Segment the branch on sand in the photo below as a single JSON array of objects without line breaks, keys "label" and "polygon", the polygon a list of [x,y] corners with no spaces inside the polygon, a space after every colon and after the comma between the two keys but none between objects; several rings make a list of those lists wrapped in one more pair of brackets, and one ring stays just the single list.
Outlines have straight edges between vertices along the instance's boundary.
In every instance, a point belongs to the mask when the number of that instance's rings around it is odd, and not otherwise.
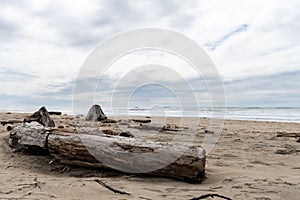
[{"label": "branch on sand", "polygon": [[98,179],[96,179],[95,182],[96,182],[102,186],[115,193],[125,195],[132,195],[126,192],[115,189],[108,185],[102,181]]},{"label": "branch on sand", "polygon": [[200,195],[202,196],[192,198],[191,200],[196,200],[205,199],[211,197],[212,198],[217,197],[228,200],[233,200],[231,198],[223,196],[224,195],[214,194],[207,194],[203,195]]}]

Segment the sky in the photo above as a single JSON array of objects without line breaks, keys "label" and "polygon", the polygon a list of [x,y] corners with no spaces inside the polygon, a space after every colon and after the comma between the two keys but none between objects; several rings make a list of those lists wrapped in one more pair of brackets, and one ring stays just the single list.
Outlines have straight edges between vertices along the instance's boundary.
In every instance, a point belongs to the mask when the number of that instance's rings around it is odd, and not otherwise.
[{"label": "sky", "polygon": [[[81,67],[89,55],[98,45],[117,34],[139,28],[160,28],[179,32],[194,41],[201,46],[214,63],[223,82],[227,106],[241,106],[300,107],[300,22],[300,1],[292,0],[288,2],[275,0],[255,0],[247,1],[231,0],[223,1],[211,0],[207,1],[197,0],[182,1],[178,0],[166,0],[162,1],[146,0],[107,0],[95,1],[73,0],[68,1],[44,0],[39,1],[29,0],[18,1],[14,0],[8,1],[0,0],[0,110],[11,110],[36,109],[44,104],[51,109],[72,110],[73,90]],[[163,76],[161,72],[154,75],[146,72],[143,66],[152,64],[169,65],[177,70],[193,88],[200,105],[206,106],[209,99],[209,92],[205,86],[204,82],[194,77],[189,64],[166,52],[150,51],[129,54],[113,63],[110,69],[106,74],[103,85],[96,87],[96,101],[105,105],[111,97],[113,88],[128,71],[131,82],[122,83],[121,92],[116,94],[119,100],[130,99],[130,105],[141,104],[145,102],[155,104],[173,103],[174,97],[173,92],[156,84],[138,88],[134,84],[142,84],[142,80],[148,80],[150,76],[159,79],[167,79],[171,76]],[[169,79],[175,88],[182,86],[182,81]],[[185,90],[181,90],[181,95],[185,95]],[[138,69],[132,66],[142,66]],[[132,90],[138,91],[133,95]]]}]

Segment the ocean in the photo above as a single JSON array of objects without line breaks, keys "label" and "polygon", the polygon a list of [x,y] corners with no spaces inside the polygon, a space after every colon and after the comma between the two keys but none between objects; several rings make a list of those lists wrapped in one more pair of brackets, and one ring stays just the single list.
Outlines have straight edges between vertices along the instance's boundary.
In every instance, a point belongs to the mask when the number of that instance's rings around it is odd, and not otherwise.
[{"label": "ocean", "polygon": [[[281,122],[291,122],[300,123],[300,107],[226,107],[224,112],[219,113],[213,112],[210,107],[202,107],[198,108],[192,107],[184,107],[181,109],[178,107],[156,107],[152,109],[150,108],[142,107],[122,108],[117,107],[113,109],[111,108],[102,106],[103,111],[108,115],[122,116],[126,115],[137,116],[168,116],[181,117],[179,116],[188,117],[205,117],[209,118],[217,115],[225,119],[244,120],[268,121]],[[31,108],[22,108],[16,109],[0,108],[0,112],[25,112],[30,113],[36,111]],[[60,111],[67,114],[73,114],[73,111],[70,109],[62,109],[62,107],[50,107],[47,109],[55,111]],[[37,107],[34,109],[38,109]]]},{"label": "ocean", "polygon": [[[225,119],[244,120],[266,121],[285,122],[293,122],[300,123],[300,107],[226,107],[223,113]],[[215,112],[213,112],[211,108],[207,107],[196,108],[190,107],[185,107],[181,109],[174,107],[165,107],[152,109],[146,108],[135,107],[127,109],[116,108],[112,110],[107,109],[107,114],[120,115],[127,115],[158,116],[174,116],[178,117],[182,116],[189,117],[207,117],[209,118],[215,116]],[[216,115],[223,117],[222,114],[217,112]],[[217,110],[222,110],[220,109],[217,108]]]}]

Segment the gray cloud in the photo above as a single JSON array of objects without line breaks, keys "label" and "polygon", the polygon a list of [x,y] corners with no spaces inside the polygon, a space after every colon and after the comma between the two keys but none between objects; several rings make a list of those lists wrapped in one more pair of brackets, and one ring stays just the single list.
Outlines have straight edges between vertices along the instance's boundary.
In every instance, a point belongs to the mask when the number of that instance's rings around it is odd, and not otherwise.
[{"label": "gray cloud", "polygon": [[174,0],[165,0],[163,1],[156,1],[156,4],[154,4],[154,8],[159,10],[159,14],[158,17],[160,18],[165,17],[170,18],[170,22],[172,27],[174,27],[182,29],[186,29],[190,27],[193,23],[195,21],[196,17],[190,14],[189,11],[196,3],[196,1],[192,0],[191,1],[187,1],[183,4],[179,3],[182,1]]},{"label": "gray cloud", "polygon": [[3,81],[12,81],[16,82],[29,81],[33,79],[39,78],[37,76],[32,73],[19,72],[15,70],[6,70],[8,69],[2,70],[0,68],[0,80]]},{"label": "gray cloud", "polygon": [[[231,81],[225,81],[224,85],[226,93],[227,106],[265,106],[269,107],[284,106],[296,106],[300,107],[300,84],[298,80],[300,76],[300,71],[295,71],[269,76],[263,76]],[[102,87],[96,87],[99,79],[89,80],[80,80],[75,83],[79,86],[75,92],[85,98],[85,92],[91,91],[95,91],[95,101],[100,104],[105,106],[109,106],[111,97],[113,94],[115,99],[114,102],[117,105],[121,105],[125,104],[134,90],[138,85],[139,82],[144,82],[146,74],[143,76],[137,77],[133,80],[128,80],[125,85],[120,85],[115,91],[116,81],[107,77],[102,79],[99,83]],[[165,106],[171,106],[176,102],[171,93],[166,92],[167,89],[155,84],[150,84],[138,89],[132,98],[131,104],[137,103],[140,106],[149,106],[149,99],[152,106],[155,103]],[[71,108],[74,82],[73,82],[56,92],[47,93],[41,94],[37,101],[29,98],[28,102],[25,97],[25,102],[31,103],[35,105],[41,105],[43,102],[53,107],[58,106],[63,104]],[[209,106],[210,98],[210,93],[206,87],[204,80],[196,79],[190,79],[189,81],[196,96],[201,103],[201,106]],[[183,86],[184,82],[180,81],[174,81],[170,83],[172,87],[174,94],[182,98],[181,100],[184,105],[182,106],[189,106],[190,99],[192,91]],[[91,102],[90,98],[85,102]]]},{"label": "gray cloud", "polygon": [[51,98],[51,99],[44,97],[45,98],[32,97],[24,95],[25,96],[13,95],[8,95],[0,94],[0,105],[1,103],[0,110],[2,111],[6,111],[4,110],[11,111],[22,111],[31,112],[38,109],[38,108],[42,106],[46,106],[49,110],[58,110],[62,111],[69,112],[72,110],[72,103],[71,99],[60,99],[62,98],[55,99]]},{"label": "gray cloud", "polygon": [[36,20],[42,21],[49,29],[53,30],[58,33],[58,40],[56,45],[63,45],[74,47],[87,48],[91,48],[95,47],[98,43],[109,37],[110,33],[115,33],[120,30],[122,26],[126,26],[132,20],[139,19],[135,14],[135,13],[128,4],[127,1],[116,1],[104,1],[104,4],[95,5],[96,11],[92,13],[88,16],[72,15],[67,12],[67,8],[62,6],[52,5],[47,6],[44,10],[35,11],[33,15],[38,19]]},{"label": "gray cloud", "polygon": [[[66,7],[50,4],[45,9],[32,12],[32,16],[37,20],[45,24],[50,29],[58,33],[59,41],[56,45],[65,45],[73,47],[86,48],[93,48],[101,42],[117,33],[134,28],[148,27],[150,23],[153,24],[167,18],[171,26],[183,28],[187,28],[191,26],[195,18],[195,17],[187,13],[185,7],[193,5],[182,5],[175,1],[168,0],[166,1],[153,1],[141,2],[129,0],[125,1],[111,0],[104,0],[95,5],[95,10],[87,16],[83,16],[73,15],[66,11]],[[53,39],[49,38],[50,42]]]},{"label": "gray cloud", "polygon": [[235,105],[244,106],[296,106],[300,107],[300,84],[299,79],[300,75],[300,71],[296,71],[290,72],[268,76],[255,77],[233,81],[227,81],[224,83],[225,87],[228,105],[233,106]]},{"label": "gray cloud", "polygon": [[17,25],[14,24],[6,20],[0,18],[0,40],[2,43],[7,42],[13,38],[16,34],[17,30],[18,30]]}]

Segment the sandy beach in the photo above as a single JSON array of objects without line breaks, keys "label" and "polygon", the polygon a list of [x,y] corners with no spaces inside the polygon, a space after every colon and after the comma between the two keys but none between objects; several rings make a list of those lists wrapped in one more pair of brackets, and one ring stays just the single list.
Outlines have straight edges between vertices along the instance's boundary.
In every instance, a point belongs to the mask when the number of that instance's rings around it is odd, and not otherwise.
[{"label": "sandy beach", "polygon": [[[222,133],[214,149],[207,155],[206,174],[207,179],[200,184],[192,184],[181,181],[166,178],[136,175],[129,175],[103,170],[97,170],[68,166],[68,170],[61,170],[60,166],[48,165],[52,157],[31,155],[23,152],[18,152],[8,146],[7,141],[9,134],[5,126],[0,125],[0,181],[0,199],[116,199],[120,200],[139,199],[153,200],[160,199],[177,199],[186,200],[206,194],[215,193],[234,199],[255,199],[259,200],[276,199],[299,199],[300,193],[300,158],[299,154],[300,144],[296,142],[296,138],[275,137],[277,132],[295,133],[300,131],[300,123],[289,123],[273,122],[251,121],[225,120]],[[201,145],[209,122],[208,118],[201,118],[199,127],[196,118],[189,118],[184,125],[197,132],[194,144]],[[56,126],[61,125],[71,124],[74,117],[67,115],[53,116]],[[131,195],[116,194],[95,182],[95,178],[100,179],[108,185],[112,187],[126,192]],[[13,119],[23,119],[27,114],[13,113],[0,113],[0,120]],[[169,136],[163,133],[159,135],[143,136],[150,140],[159,141],[167,140]],[[167,118],[168,123],[177,123],[178,118]],[[162,119],[153,117],[152,123],[162,123]],[[278,150],[283,150],[287,154],[279,154]],[[139,129],[132,133],[138,135]],[[113,119],[120,119],[125,117],[116,117]]]}]

